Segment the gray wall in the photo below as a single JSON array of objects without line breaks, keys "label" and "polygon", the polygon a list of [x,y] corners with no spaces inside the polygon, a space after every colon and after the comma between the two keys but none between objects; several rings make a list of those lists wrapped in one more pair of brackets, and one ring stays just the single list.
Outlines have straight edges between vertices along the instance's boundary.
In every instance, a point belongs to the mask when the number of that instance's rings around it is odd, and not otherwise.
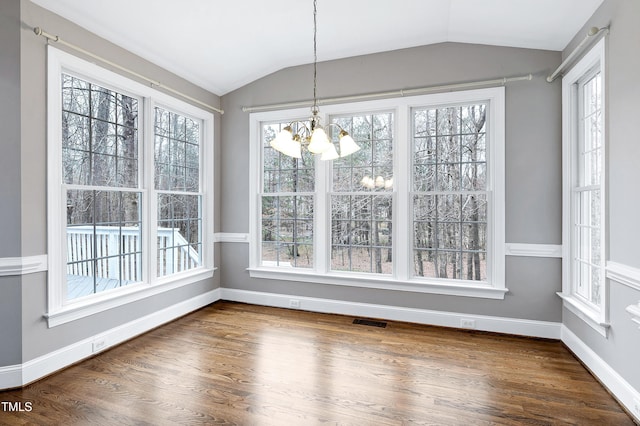
[{"label": "gray wall", "polygon": [[[609,260],[635,268],[640,268],[640,201],[637,196],[640,179],[640,142],[637,132],[637,125],[640,112],[640,83],[638,79],[640,67],[640,25],[640,2],[636,0],[606,0],[562,54],[567,56],[585,36],[588,28],[592,26],[602,27],[610,24],[610,32],[606,42],[606,121],[608,152],[607,171],[609,200],[608,205],[608,232]],[[563,313],[563,323],[640,393],[640,370],[637,356],[640,351],[640,331],[624,308],[640,301],[640,292],[612,280],[610,284],[610,335],[606,340],[566,309]]]},{"label": "gray wall", "polygon": [[[20,215],[21,211],[20,200],[21,185],[20,176],[20,111],[18,107],[20,100],[20,0],[0,1],[0,145],[2,152],[0,161],[0,257],[20,257]],[[21,317],[20,303],[21,299],[20,289],[21,281],[20,277],[0,277],[0,343],[0,366],[18,364],[21,358],[21,335],[20,331]]]},{"label": "gray wall", "polygon": [[[516,243],[561,244],[561,96],[559,84],[548,85],[543,78],[561,62],[560,52],[449,43],[445,43],[338,60],[318,64],[318,90],[320,97],[331,97],[522,75],[534,73],[534,81],[509,84],[506,89],[506,241]],[[247,244],[225,243],[222,247],[222,287],[359,302],[559,322],[561,318],[561,304],[555,293],[561,289],[561,261],[557,259],[507,257],[506,265],[507,286],[510,291],[502,301],[450,296],[429,295],[296,282],[251,279],[246,271],[249,256]],[[240,107],[309,99],[312,95],[312,68],[307,65],[285,69],[256,81],[222,97],[225,114],[222,118],[222,228],[224,232],[245,233],[249,232],[249,114],[241,111]]]},{"label": "gray wall", "polygon": [[2,179],[0,179],[0,239],[7,242],[0,247],[0,257],[15,257],[20,255],[20,194],[21,190],[20,171],[20,110],[17,106],[20,101],[20,4],[18,0],[0,2],[0,94],[0,133],[2,152],[0,159],[0,170],[2,170]]},{"label": "gray wall", "polygon": [[[0,212],[0,257],[31,256],[45,254],[47,245],[46,224],[46,40],[34,34],[32,29],[37,26],[70,42],[150,77],[209,104],[218,105],[220,101],[218,97],[90,33],[76,25],[25,0],[1,0],[0,5],[0,78],[0,119],[3,153],[0,157],[0,168],[3,174],[0,184],[1,197]],[[22,363],[219,287],[219,276],[159,295],[86,318],[49,329],[43,317],[47,308],[47,273],[36,273],[15,277],[0,277],[0,367]],[[215,113],[215,163],[219,168],[220,117]],[[216,176],[216,194],[220,194],[220,179]],[[219,231],[219,214],[216,213],[215,231]],[[216,252],[216,265],[221,260]],[[219,197],[214,204],[219,207]]]}]

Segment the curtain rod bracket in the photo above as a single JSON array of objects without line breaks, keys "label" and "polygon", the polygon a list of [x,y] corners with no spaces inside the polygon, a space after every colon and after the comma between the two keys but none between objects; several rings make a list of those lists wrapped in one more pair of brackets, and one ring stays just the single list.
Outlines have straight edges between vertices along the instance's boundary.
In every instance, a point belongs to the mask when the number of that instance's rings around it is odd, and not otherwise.
[{"label": "curtain rod bracket", "polygon": [[609,34],[609,26],[599,28],[597,27],[591,27],[587,33],[586,37],[585,37],[558,67],[553,73],[546,77],[546,81],[549,83],[553,82],[561,73],[568,64],[572,62],[575,56],[582,52],[588,42],[595,37],[601,33]]}]

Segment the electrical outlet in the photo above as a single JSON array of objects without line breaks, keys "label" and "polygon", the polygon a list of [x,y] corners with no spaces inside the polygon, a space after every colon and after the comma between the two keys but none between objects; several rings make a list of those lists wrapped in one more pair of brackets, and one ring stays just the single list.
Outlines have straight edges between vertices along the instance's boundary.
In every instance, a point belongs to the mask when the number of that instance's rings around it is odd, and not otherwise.
[{"label": "electrical outlet", "polygon": [[475,320],[462,318],[460,321],[460,326],[463,328],[471,329],[475,329],[476,325],[475,324]]},{"label": "electrical outlet", "polygon": [[99,339],[92,342],[92,352],[94,353],[103,350],[107,345],[106,339],[104,338],[100,339]]},{"label": "electrical outlet", "polygon": [[296,299],[290,299],[289,304],[290,308],[296,308],[296,309],[300,308],[301,305],[300,300]]}]

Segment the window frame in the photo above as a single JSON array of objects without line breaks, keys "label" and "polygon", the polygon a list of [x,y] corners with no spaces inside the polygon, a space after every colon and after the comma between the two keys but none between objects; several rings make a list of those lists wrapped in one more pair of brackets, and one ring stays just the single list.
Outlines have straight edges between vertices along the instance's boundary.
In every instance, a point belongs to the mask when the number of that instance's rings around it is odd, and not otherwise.
[{"label": "window frame", "polygon": [[[314,252],[316,256],[313,270],[264,266],[260,262],[260,221],[259,202],[262,179],[262,164],[261,133],[262,123],[278,121],[290,121],[309,118],[309,110],[305,108],[250,113],[250,215],[249,238],[250,248],[249,271],[251,278],[260,278],[390,290],[462,296],[493,299],[504,299],[507,290],[505,280],[505,99],[504,87],[489,88],[331,105],[323,105],[321,111],[323,122],[327,123],[331,116],[358,115],[369,113],[392,111],[394,126],[393,134],[394,146],[393,158],[394,186],[392,193],[393,211],[393,271],[391,276],[372,273],[340,272],[330,270],[331,227],[330,216],[331,177],[332,161],[324,162],[316,157],[316,199],[314,223]],[[491,153],[487,189],[491,194],[488,221],[492,224],[490,241],[486,249],[491,256],[493,274],[488,283],[476,282],[472,284],[462,281],[417,278],[413,276],[412,237],[412,211],[409,204],[411,191],[409,170],[412,159],[411,112],[413,108],[447,106],[475,102],[488,102],[487,127],[488,131],[487,148]]]},{"label": "window frame", "polygon": [[[212,277],[214,272],[213,235],[213,128],[214,122],[212,113],[199,108],[54,47],[47,46],[47,180],[48,296],[47,311],[44,315],[48,322],[48,326],[52,327],[159,294]],[[101,292],[77,299],[66,300],[66,215],[63,210],[66,203],[66,188],[62,174],[62,97],[61,76],[64,72],[68,74],[136,98],[139,102],[138,142],[139,146],[139,181],[135,191],[142,193],[142,241],[146,252],[143,256],[142,282],[131,284],[112,291]],[[156,256],[155,229],[157,222],[157,209],[154,205],[158,192],[154,185],[154,113],[157,106],[197,119],[201,124],[200,195],[202,193],[202,263],[198,268],[158,278],[152,265]]]},{"label": "window frame", "polygon": [[[562,298],[564,307],[574,314],[602,336],[607,338],[609,326],[609,312],[608,293],[609,281],[606,277],[606,264],[608,253],[608,245],[606,228],[607,220],[606,214],[608,202],[606,172],[608,146],[607,141],[606,70],[606,38],[602,37],[563,77],[562,82],[563,165],[563,268],[562,291],[557,294]],[[578,181],[581,169],[579,165],[580,157],[579,150],[584,142],[582,129],[579,122],[582,109],[580,102],[582,98],[577,91],[588,76],[596,74],[600,72],[601,96],[601,116],[602,138],[601,172],[599,185],[600,195],[600,263],[599,268],[600,290],[600,304],[596,305],[579,295],[576,286],[576,273],[574,263],[575,255],[584,248],[579,244],[575,231],[578,211],[576,192],[584,187]]]}]

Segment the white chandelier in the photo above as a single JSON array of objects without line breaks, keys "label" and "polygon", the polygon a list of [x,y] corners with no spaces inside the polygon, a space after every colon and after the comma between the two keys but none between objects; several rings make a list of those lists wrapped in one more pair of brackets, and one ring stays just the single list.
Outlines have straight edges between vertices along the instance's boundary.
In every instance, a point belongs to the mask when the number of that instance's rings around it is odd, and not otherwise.
[{"label": "white chandelier", "polygon": [[[288,124],[270,143],[271,147],[284,154],[296,158],[301,158],[303,142],[309,152],[316,154],[321,154],[321,160],[331,160],[349,155],[361,149],[349,134],[339,124],[329,122],[328,126],[336,126],[339,130],[339,154],[333,143],[329,139],[320,121],[317,94],[317,0],[313,1],[313,16],[314,20],[313,33],[313,48],[314,52],[313,73],[313,104],[311,108],[312,115],[309,120],[309,127],[305,122],[295,121]],[[297,131],[292,130],[297,123]]]}]

